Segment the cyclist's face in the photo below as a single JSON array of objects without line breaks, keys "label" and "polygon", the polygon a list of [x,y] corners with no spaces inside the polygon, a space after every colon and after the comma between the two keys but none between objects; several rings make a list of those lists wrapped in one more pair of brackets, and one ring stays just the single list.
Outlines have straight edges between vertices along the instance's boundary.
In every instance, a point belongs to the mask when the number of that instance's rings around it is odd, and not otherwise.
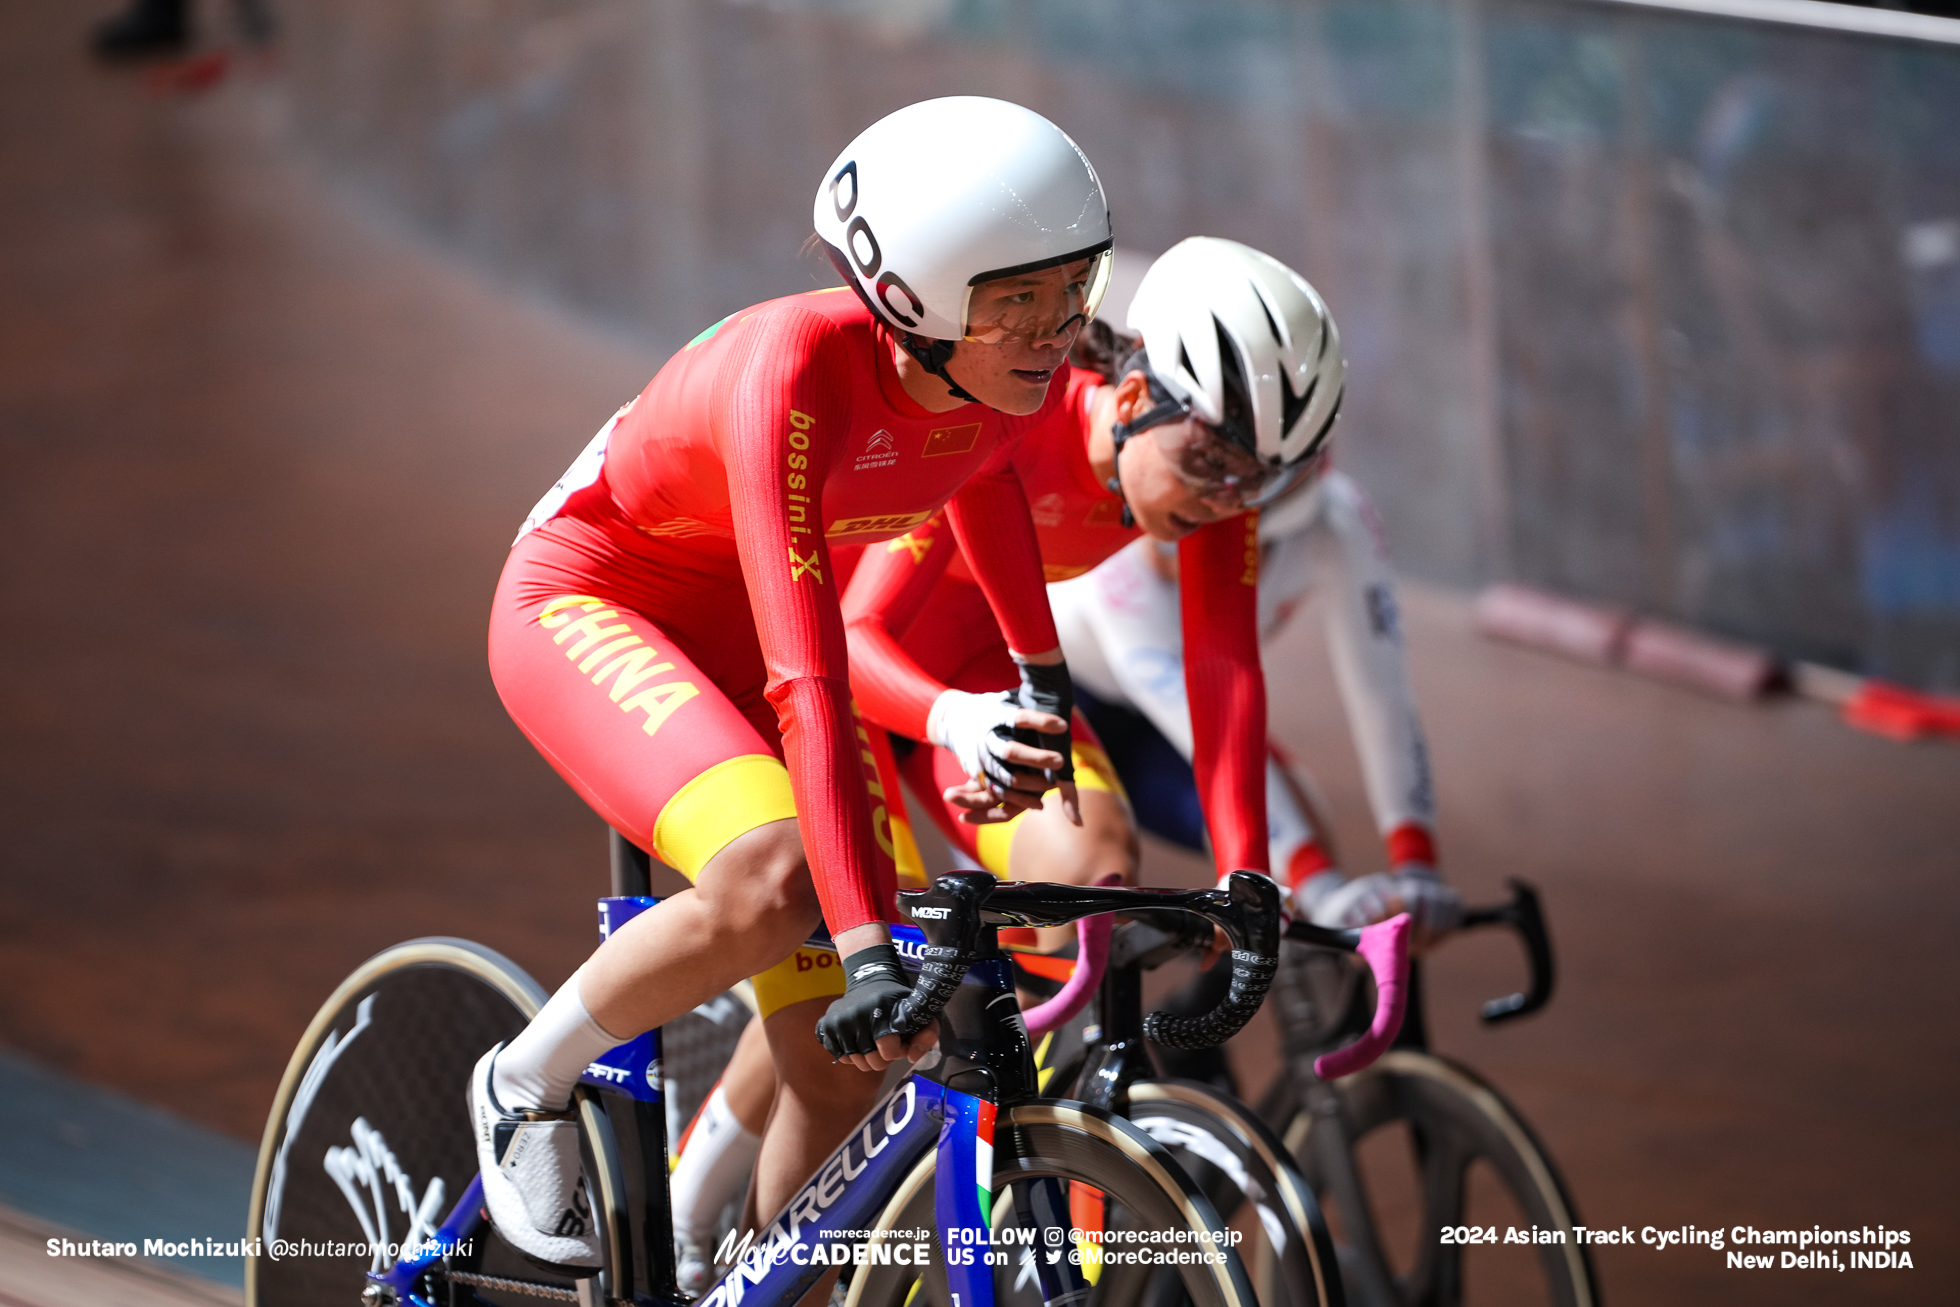
[{"label": "cyclist's face", "polygon": [[1012,414],[1029,414],[1040,408],[1055,370],[1061,366],[1081,327],[1092,260],[975,285],[968,300],[967,336],[957,343],[947,367],[960,385],[990,407]]},{"label": "cyclist's face", "polygon": [[[1140,528],[1154,539],[1174,542],[1205,524],[1243,512],[1237,487],[1220,487],[1223,478],[1257,472],[1257,463],[1216,436],[1202,421],[1190,417],[1180,422],[1162,424],[1138,433],[1125,444],[1118,467],[1123,493]],[[1142,372],[1131,372],[1117,389],[1117,420],[1127,422],[1153,406]]]}]

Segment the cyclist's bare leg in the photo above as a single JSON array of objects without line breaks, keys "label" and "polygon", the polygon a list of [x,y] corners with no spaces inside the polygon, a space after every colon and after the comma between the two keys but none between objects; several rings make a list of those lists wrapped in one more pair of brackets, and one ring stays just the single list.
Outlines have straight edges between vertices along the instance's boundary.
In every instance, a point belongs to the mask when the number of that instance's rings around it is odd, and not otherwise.
[{"label": "cyclist's bare leg", "polygon": [[760,1136],[767,1124],[775,1093],[775,1081],[773,1059],[763,1020],[751,1020],[744,1030],[721,1077],[721,1087],[730,1111],[740,1125],[752,1134]]},{"label": "cyclist's bare leg", "polygon": [[[795,822],[786,820],[759,827],[734,840],[704,866],[693,888],[638,916],[608,940],[588,963],[582,993],[595,1019],[609,1031],[641,1031],[670,1020],[745,977],[775,965],[806,939],[822,916]],[[789,1005],[762,1021],[779,1086],[763,1135],[753,1191],[757,1208],[767,1216],[787,1201],[875,1101],[882,1077],[834,1062],[813,1036],[816,1022],[834,998],[820,997]],[[769,1091],[769,1076],[747,1075],[741,1088],[750,1093],[750,1109]]]},{"label": "cyclist's bare leg", "polygon": [[[1008,854],[1010,879],[1081,885],[1096,884],[1113,875],[1126,885],[1135,883],[1141,850],[1127,803],[1111,792],[1080,787],[1077,794],[1082,825],[1073,825],[1052,801],[1021,819]],[[1040,928],[1037,932],[1038,949],[1046,953],[1062,948],[1077,936],[1075,925]],[[1024,1008],[1039,1002],[1037,995],[1021,991],[1017,997]]]},{"label": "cyclist's bare leg", "polygon": [[[780,1209],[873,1103],[883,1078],[835,1065],[808,1034],[830,1000],[818,999],[789,1006],[746,1029],[720,1081],[730,1107],[745,1128],[755,1132],[766,1114],[768,1125],[750,1199],[751,1224]],[[1140,853],[1127,805],[1113,793],[1084,788],[1078,792],[1082,825],[1071,823],[1053,791],[1041,811],[1025,816],[1015,833],[1009,859],[1012,878],[1090,885],[1112,875],[1133,884]],[[1074,937],[1074,927],[1060,927],[1044,945],[1058,947]],[[785,1076],[796,1091],[777,1095]]]},{"label": "cyclist's bare leg", "polygon": [[549,1002],[542,1013],[497,1055],[495,1077],[499,1098],[514,1107],[561,1110],[590,1059],[614,1044],[678,1017],[742,979],[769,969],[792,953],[820,919],[820,910],[794,819],[762,824],[731,841],[702,867],[694,887],[635,917],[607,940]]},{"label": "cyclist's bare leg", "polygon": [[606,1031],[635,1035],[672,1020],[743,979],[779,963],[811,934],[822,914],[794,819],[766,823],[733,840],[702,867],[694,887],[633,918],[598,949],[583,970],[581,993],[588,1011]]},{"label": "cyclist's bare leg", "polygon": [[[835,998],[819,997],[786,1006],[763,1021],[774,1063],[774,1094],[752,1188],[755,1209],[765,1221],[787,1203],[874,1104],[883,1083],[883,1074],[863,1071],[833,1059],[814,1038],[815,1026]],[[752,1082],[765,1087],[771,1082],[765,1066]]]}]

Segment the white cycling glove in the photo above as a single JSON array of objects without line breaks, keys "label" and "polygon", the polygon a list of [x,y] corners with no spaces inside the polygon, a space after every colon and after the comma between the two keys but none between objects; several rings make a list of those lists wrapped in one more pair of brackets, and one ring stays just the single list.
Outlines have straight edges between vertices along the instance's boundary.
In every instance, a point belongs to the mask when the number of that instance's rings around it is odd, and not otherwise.
[{"label": "white cycling glove", "polygon": [[1349,882],[1339,870],[1328,868],[1306,878],[1291,893],[1291,906],[1295,919],[1304,919],[1318,925],[1327,925],[1319,917],[1320,909],[1333,895],[1346,887]]},{"label": "white cycling glove", "polygon": [[[1354,929],[1387,917],[1393,900],[1400,900],[1401,910],[1409,913],[1416,929],[1436,936],[1460,926],[1464,909],[1461,895],[1443,881],[1433,868],[1410,862],[1390,873],[1362,876],[1319,896],[1310,917],[1316,925],[1338,929]],[[1322,873],[1301,886],[1302,890],[1321,878],[1334,873]]]},{"label": "white cycling glove", "polygon": [[976,694],[948,689],[935,698],[927,720],[927,738],[934,744],[949,750],[957,758],[964,774],[984,776],[999,791],[1014,788],[1015,769],[1006,756],[1006,749],[1014,740],[1012,721],[1021,707],[1014,692]]}]

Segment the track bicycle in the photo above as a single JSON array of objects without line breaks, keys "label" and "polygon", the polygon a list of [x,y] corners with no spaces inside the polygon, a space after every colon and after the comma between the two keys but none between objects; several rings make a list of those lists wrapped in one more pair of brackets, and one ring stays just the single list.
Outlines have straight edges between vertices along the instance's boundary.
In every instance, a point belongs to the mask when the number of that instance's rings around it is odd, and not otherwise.
[{"label": "track bicycle", "polygon": [[[1467,1302],[1546,1303],[1561,1307],[1591,1307],[1599,1301],[1587,1248],[1575,1239],[1576,1211],[1558,1171],[1524,1119],[1494,1087],[1465,1065],[1430,1050],[1424,1013],[1421,962],[1411,962],[1407,1013],[1393,1048],[1365,1070],[1341,1077],[1316,1074],[1315,1056],[1340,1042],[1367,1014],[1366,978],[1326,951],[1287,945],[1274,989],[1274,1007],[1281,1026],[1285,1068],[1260,1107],[1337,1223],[1335,1242],[1349,1301],[1364,1307],[1456,1307]],[[1508,903],[1466,911],[1463,929],[1505,927],[1518,934],[1530,966],[1527,989],[1484,1004],[1481,1020],[1493,1025],[1535,1013],[1549,1001],[1555,981],[1552,949],[1536,889],[1513,879]],[[1515,1209],[1495,1222],[1563,1234],[1563,1242],[1485,1251],[1465,1242],[1493,1224],[1492,1205]],[[1385,1219],[1389,1203],[1398,1198],[1409,1209],[1398,1222]]]},{"label": "track bicycle", "polygon": [[[1017,993],[1031,991],[1046,1001],[1023,1005],[1042,1092],[1089,1102],[1132,1121],[1170,1152],[1230,1226],[1244,1237],[1239,1248],[1262,1304],[1323,1307],[1343,1302],[1333,1249],[1310,1187],[1277,1137],[1252,1108],[1213,1086],[1158,1077],[1144,1049],[1141,972],[1213,944],[1212,924],[1186,913],[1139,913],[1115,928],[1107,915],[1081,919],[1075,949],[1050,955],[1025,952],[1001,938],[1014,967]],[[690,1075],[676,1071],[669,1056],[670,1094],[677,1078],[705,1087],[718,1078],[727,1057],[711,1064],[699,1058]],[[1093,1225],[1094,1195],[1074,1194],[1079,1219]],[[1097,1071],[1078,1080],[1090,1045],[1098,1052]],[[724,1234],[736,1219],[739,1201],[725,1209],[718,1225]],[[1151,1302],[1175,1303],[1175,1286],[1167,1282]],[[1085,1018],[1090,1037],[1085,1043],[1080,1012],[1092,997],[1096,1007]],[[711,1030],[713,1016],[696,1023]],[[930,1220],[929,1211],[909,1219]],[[1174,1278],[1159,1270],[1158,1281]]]},{"label": "track bicycle", "polygon": [[[1141,973],[1207,947],[1213,937],[1205,922],[1181,914],[1141,913],[1115,928],[1091,1009],[1078,1021],[1061,1026],[1037,1049],[1045,1085],[1127,1118],[1169,1149],[1221,1213],[1248,1212],[1247,1262],[1263,1303],[1336,1304],[1345,1302],[1334,1249],[1314,1194],[1285,1147],[1255,1111],[1216,1085],[1161,1075],[1145,1044]],[[1397,1015],[1381,1004],[1374,1015],[1385,1045]],[[1175,1302],[1167,1285],[1152,1301]],[[1086,938],[1078,954],[1093,970]]]},{"label": "track bicycle", "polygon": [[[1222,1220],[1168,1152],[1137,1127],[1096,1107],[1041,1097],[996,927],[1061,925],[1095,913],[1161,908],[1197,913],[1232,939],[1233,987],[1218,1009],[1198,1017],[1150,1016],[1151,1034],[1175,1044],[1227,1038],[1251,1018],[1271,981],[1278,949],[1278,895],[1264,877],[1234,875],[1227,890],[1158,891],[1008,884],[969,872],[901,896],[920,928],[894,927],[894,938],[919,975],[895,1022],[905,1032],[940,1018],[941,1044],[891,1091],[701,1301],[711,1307],[787,1307],[839,1261],[912,1266],[923,1254],[952,1307],[992,1307],[998,1286],[1011,1299],[1029,1267],[1044,1303],[1072,1303],[1092,1296],[1076,1256],[1081,1242],[1116,1239],[1129,1254],[1185,1253],[1174,1273],[1196,1307],[1253,1307],[1253,1291]],[[541,1299],[585,1303],[676,1304],[658,1030],[614,1049],[590,1067],[576,1094],[590,1206],[601,1233],[602,1268],[577,1281],[540,1273],[483,1222],[472,1136],[460,1102],[468,1071],[483,1048],[522,1029],[546,995],[507,959],[468,941],[428,938],[388,949],[351,975],[315,1018],[286,1070],[263,1140],[250,1207],[246,1294],[253,1307],[505,1304]],[[1101,1230],[1084,1229],[1070,1221],[1069,1185],[1102,1194]],[[1104,1256],[1094,1297],[1116,1305],[1137,1281]],[[653,905],[651,898],[603,900],[602,933]],[[893,1222],[929,1189],[932,1220],[911,1227]],[[851,1294],[864,1307],[902,1307],[876,1298],[868,1275],[854,1275]],[[1340,935],[1334,946],[1354,949],[1387,939],[1377,929]],[[1000,1232],[1025,1254],[1017,1263],[996,1246]],[[1400,993],[1401,977],[1387,969],[1381,984]]]}]

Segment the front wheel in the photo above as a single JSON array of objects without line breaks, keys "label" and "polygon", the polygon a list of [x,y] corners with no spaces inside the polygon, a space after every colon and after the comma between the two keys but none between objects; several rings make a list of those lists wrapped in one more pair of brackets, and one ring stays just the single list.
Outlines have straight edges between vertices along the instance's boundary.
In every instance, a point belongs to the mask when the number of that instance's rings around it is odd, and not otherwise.
[{"label": "front wheel", "polygon": [[[977,1251],[1004,1258],[993,1278],[999,1307],[1037,1307],[1062,1301],[1051,1253],[1069,1263],[1077,1295],[1085,1288],[1088,1307],[1128,1307],[1158,1298],[1166,1278],[1195,1307],[1258,1307],[1230,1232],[1204,1195],[1163,1148],[1136,1126],[1079,1103],[1039,1102],[1002,1110],[995,1128],[992,1208],[996,1230],[1023,1226],[1027,1236]],[[943,1257],[963,1250],[945,1248],[923,1272],[909,1267],[866,1265],[851,1282],[846,1307],[956,1307],[950,1299]],[[933,1186],[936,1158],[928,1154],[908,1177],[878,1220],[877,1230],[936,1229]]]},{"label": "front wheel", "polygon": [[1128,1087],[1126,1117],[1166,1148],[1230,1226],[1246,1236],[1239,1248],[1265,1307],[1339,1307],[1344,1301],[1335,1251],[1313,1192],[1279,1138],[1243,1104],[1197,1082],[1169,1080],[1137,1082]]},{"label": "front wheel", "polygon": [[[460,939],[426,938],[395,946],[372,958],[345,981],[314,1018],[291,1059],[274,1102],[258,1158],[247,1227],[258,1253],[245,1259],[247,1307],[352,1307],[361,1302],[368,1272],[383,1270],[440,1226],[476,1174],[476,1156],[465,1097],[469,1072],[487,1049],[521,1031],[547,997],[534,980],[495,951]],[[537,1272],[491,1234],[486,1223],[448,1270],[538,1280]]]},{"label": "front wheel", "polygon": [[[1552,1307],[1594,1307],[1598,1300],[1587,1250],[1576,1241],[1574,1207],[1552,1162],[1521,1117],[1494,1089],[1464,1066],[1430,1054],[1397,1049],[1365,1071],[1337,1082],[1339,1118],[1318,1118],[1305,1106],[1292,1115],[1284,1140],[1322,1201],[1340,1220],[1336,1241],[1349,1300],[1370,1307],[1452,1307],[1482,1303],[1548,1304]],[[1547,1242],[1505,1243],[1513,1228]]]}]

